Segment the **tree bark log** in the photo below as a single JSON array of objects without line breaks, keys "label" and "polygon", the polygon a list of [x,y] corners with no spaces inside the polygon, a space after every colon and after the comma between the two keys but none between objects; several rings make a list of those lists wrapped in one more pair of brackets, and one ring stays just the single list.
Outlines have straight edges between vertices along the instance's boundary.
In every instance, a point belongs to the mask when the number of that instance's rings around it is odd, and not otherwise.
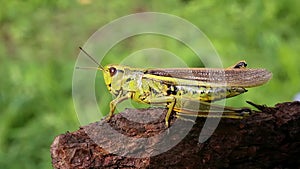
[{"label": "tree bark log", "polygon": [[[245,168],[249,169],[264,168],[294,168],[300,165],[300,102],[288,102],[278,104],[274,107],[257,107],[262,110],[254,114],[247,118],[241,120],[227,119],[221,119],[218,126],[209,139],[202,143],[199,143],[199,135],[205,123],[206,118],[197,118],[195,123],[177,118],[171,117],[170,121],[171,127],[166,129],[164,119],[167,110],[161,108],[136,110],[132,109],[127,109],[123,112],[113,116],[109,122],[104,120],[81,127],[79,130],[62,134],[56,137],[51,146],[52,167],[62,169],[66,168],[70,169],[77,168],[191,168]],[[121,137],[117,139],[112,136],[113,131],[133,140],[136,139],[146,138],[147,142],[125,142]],[[154,120],[148,123],[138,123],[124,117],[135,117],[139,119],[145,119],[152,116]],[[181,130],[180,125],[184,126],[192,123],[191,128],[185,135]],[[158,148],[170,146],[173,143],[179,143],[164,152]],[[171,126],[176,124],[177,127],[174,132]],[[166,142],[162,140],[167,138],[173,142]],[[153,137],[164,134],[162,137]],[[110,130],[103,129],[108,126]]]}]

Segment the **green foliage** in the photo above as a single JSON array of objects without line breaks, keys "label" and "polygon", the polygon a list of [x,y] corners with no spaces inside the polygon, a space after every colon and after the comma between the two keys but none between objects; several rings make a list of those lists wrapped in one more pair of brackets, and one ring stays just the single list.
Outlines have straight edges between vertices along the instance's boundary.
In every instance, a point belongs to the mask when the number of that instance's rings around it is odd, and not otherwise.
[{"label": "green foliage", "polygon": [[[1,2],[0,10],[0,72],[1,80],[0,87],[1,91],[0,96],[0,168],[51,168],[50,145],[56,135],[69,131],[75,130],[80,126],[74,109],[72,97],[72,75],[78,51],[78,46],[82,46],[91,34],[107,23],[122,16],[138,12],[147,11],[163,12],[176,15],[186,19],[201,29],[211,40],[216,48],[225,67],[229,66],[239,60],[246,60],[250,67],[265,67],[273,72],[273,78],[267,85],[249,90],[246,94],[228,100],[230,105],[244,106],[246,100],[273,105],[278,102],[291,101],[294,95],[299,92],[300,76],[299,56],[300,50],[300,18],[299,1],[293,0],[268,2],[270,1],[208,1],[188,0],[144,1],[134,0],[129,3],[125,1],[96,1],[90,0],[68,1],[54,1],[48,0],[44,1],[32,0],[22,1],[13,0]],[[191,66],[197,66],[201,65],[190,49],[170,38],[147,35],[148,36],[133,37],[117,44],[110,52],[102,64],[118,63],[125,57],[138,50],[151,47],[162,48],[181,56]],[[96,80],[96,86],[97,98],[102,99],[102,93],[107,92],[102,80]],[[106,93],[105,98],[111,99]],[[99,74],[98,79],[103,77]]]}]

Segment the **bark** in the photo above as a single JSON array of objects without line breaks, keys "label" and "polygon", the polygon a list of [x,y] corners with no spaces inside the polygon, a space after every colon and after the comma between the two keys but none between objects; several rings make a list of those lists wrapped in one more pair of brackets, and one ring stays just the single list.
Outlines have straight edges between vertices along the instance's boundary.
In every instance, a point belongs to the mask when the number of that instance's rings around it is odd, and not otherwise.
[{"label": "bark", "polygon": [[[127,109],[123,112],[112,117],[109,122],[103,120],[81,127],[78,131],[70,132],[57,136],[51,146],[51,150],[52,164],[54,168],[124,168],[237,168],[295,168],[300,165],[300,102],[289,102],[277,104],[275,107],[269,107],[254,105],[261,110],[247,118],[241,120],[229,119],[222,119],[215,130],[209,127],[203,128],[206,118],[197,118],[195,123],[190,121],[174,117],[170,119],[171,128],[166,128],[164,120],[166,110],[161,108],[149,109]],[[214,132],[209,139],[204,142],[199,142],[199,135],[201,131],[209,136],[209,132]],[[127,117],[139,119],[153,119],[148,122],[137,122]],[[119,137],[114,136],[116,133],[122,135]],[[140,139],[144,139],[144,141],[135,141]]]}]

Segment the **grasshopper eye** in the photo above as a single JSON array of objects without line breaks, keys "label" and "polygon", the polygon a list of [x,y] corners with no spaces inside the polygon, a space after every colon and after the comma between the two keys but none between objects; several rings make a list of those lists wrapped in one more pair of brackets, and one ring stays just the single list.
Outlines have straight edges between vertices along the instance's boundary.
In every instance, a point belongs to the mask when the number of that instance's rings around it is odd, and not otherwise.
[{"label": "grasshopper eye", "polygon": [[115,75],[117,71],[115,67],[110,67],[109,70],[110,76],[114,76]]}]

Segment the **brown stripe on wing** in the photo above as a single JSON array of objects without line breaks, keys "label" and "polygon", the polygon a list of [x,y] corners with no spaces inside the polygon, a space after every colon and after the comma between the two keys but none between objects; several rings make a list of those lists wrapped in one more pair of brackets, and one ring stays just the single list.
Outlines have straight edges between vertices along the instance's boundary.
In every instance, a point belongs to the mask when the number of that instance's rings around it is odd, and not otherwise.
[{"label": "brown stripe on wing", "polygon": [[222,84],[227,83],[227,86],[248,87],[253,87],[262,85],[269,81],[273,74],[265,69],[250,69],[246,68],[238,69],[229,69],[207,68],[167,68],[165,69],[148,69],[145,73],[159,76],[172,77],[182,79],[195,80],[205,82],[218,84]]}]

